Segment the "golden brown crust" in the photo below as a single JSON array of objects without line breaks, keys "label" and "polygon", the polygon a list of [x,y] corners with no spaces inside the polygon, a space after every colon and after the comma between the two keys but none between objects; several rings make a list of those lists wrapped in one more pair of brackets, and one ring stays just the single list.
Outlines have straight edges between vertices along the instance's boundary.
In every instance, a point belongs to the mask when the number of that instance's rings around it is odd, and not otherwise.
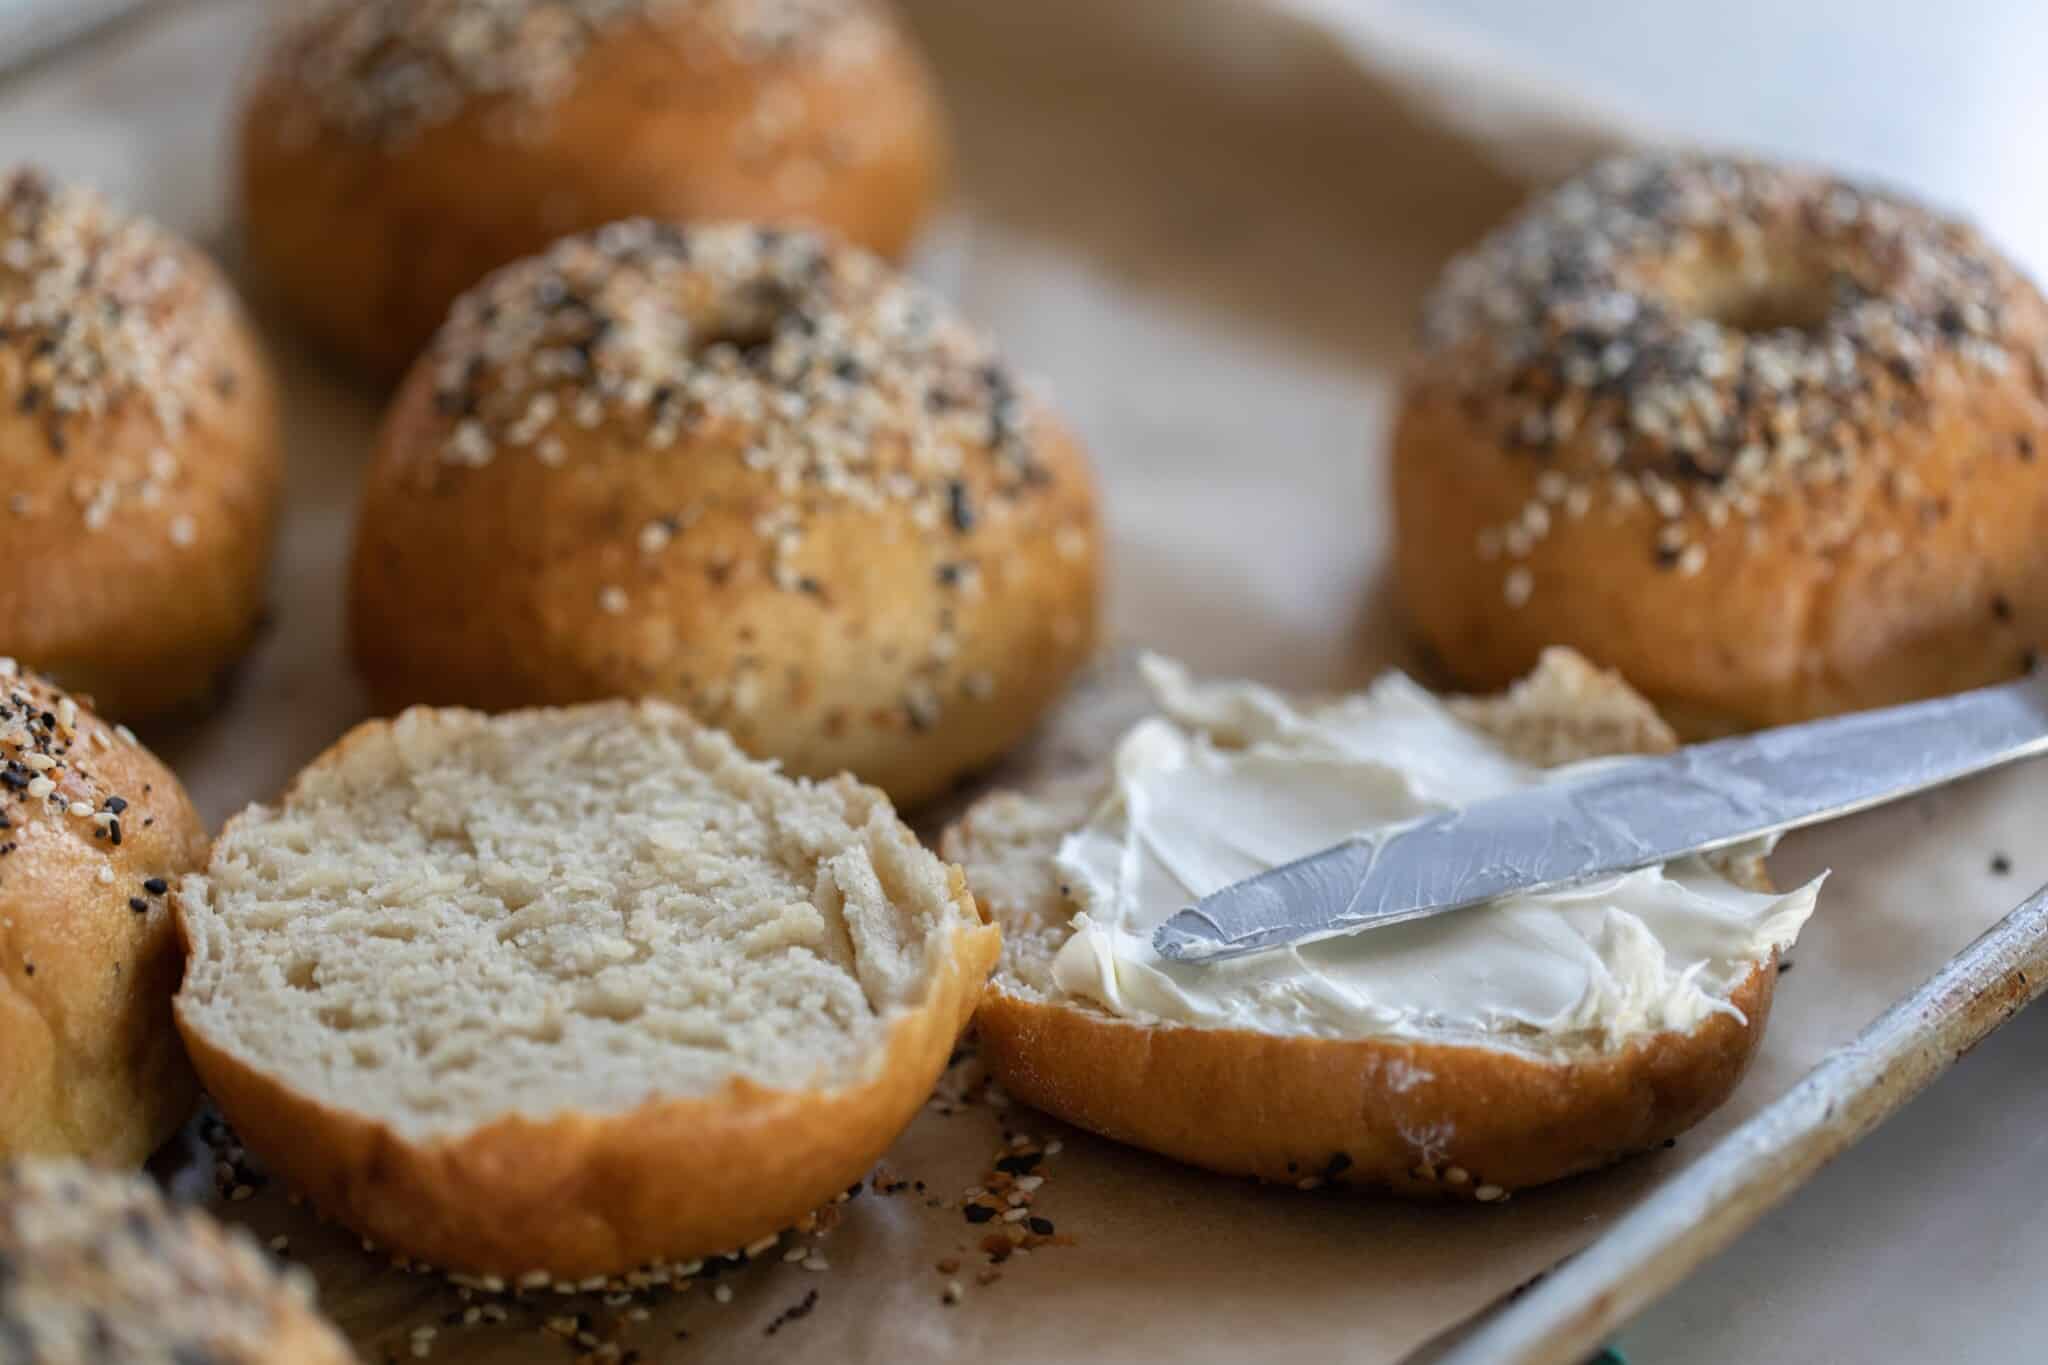
[{"label": "golden brown crust", "polygon": [[[39,679],[0,678],[0,815],[9,823],[0,836],[0,1019],[0,1157],[67,1153],[105,1164],[137,1164],[189,1115],[197,1088],[169,1015],[183,960],[163,884],[204,864],[206,830],[175,777],[150,754],[83,709],[67,731],[63,695]],[[49,796],[32,796],[31,773],[55,782]],[[117,818],[101,819],[114,799],[126,803]],[[92,814],[72,814],[71,802],[83,802]]]},{"label": "golden brown crust", "polygon": [[1275,1037],[1246,1031],[1144,1025],[1069,1005],[1029,1000],[991,985],[975,1021],[982,1054],[1010,1095],[1082,1127],[1214,1171],[1294,1184],[1306,1181],[1464,1198],[1527,1187],[1606,1165],[1682,1133],[1727,1100],[1761,1042],[1777,972],[1774,960],[1758,966],[1731,997],[1745,1020],[1715,1014],[1691,1032],[1650,1034],[1620,1049],[1559,1060],[1468,1045]]},{"label": "golden brown crust", "polygon": [[[408,379],[389,414],[368,479],[351,571],[353,651],[382,710],[423,702],[495,710],[640,695],[666,696],[798,776],[853,772],[908,808],[999,757],[1023,737],[1094,649],[1101,568],[1095,486],[1085,455],[1060,423],[1029,402],[1027,461],[941,426],[924,411],[924,369],[905,390],[878,388],[906,440],[870,442],[853,477],[910,481],[915,492],[866,500],[822,492],[816,465],[799,474],[749,457],[766,438],[759,423],[715,417],[684,425],[669,444],[655,444],[644,412],[610,410],[595,428],[558,420],[555,459],[509,444],[479,466],[461,457],[459,442],[437,349]],[[787,561],[763,525],[786,511],[802,545]],[[991,363],[945,365],[980,387],[1002,376]],[[640,538],[651,527],[675,527],[652,554]],[[796,439],[812,440],[823,421],[815,417]],[[920,463],[943,450],[945,470]]]},{"label": "golden brown crust", "polygon": [[[923,61],[885,7],[863,2],[851,7],[872,36],[855,59],[836,59],[803,46],[765,56],[734,51],[711,30],[706,5],[669,5],[601,32],[575,63],[571,85],[537,109],[513,94],[468,99],[454,115],[394,141],[336,127],[282,59],[271,62],[245,104],[240,123],[241,197],[249,251],[258,270],[323,342],[380,377],[394,380],[427,343],[455,298],[492,268],[534,253],[559,236],[638,215],[677,221],[740,219],[816,225],[890,257],[902,254],[938,195],[947,158],[942,113]],[[283,47],[318,46],[318,35],[288,34]]]},{"label": "golden brown crust", "polygon": [[[48,325],[0,325],[0,470],[6,478],[0,525],[5,527],[13,591],[0,592],[0,649],[94,699],[101,712],[124,721],[158,714],[201,698],[251,642],[262,610],[283,470],[275,384],[247,319],[213,265],[189,246],[88,200],[93,243],[106,279],[95,285],[65,286],[77,315],[107,316],[106,308],[125,309],[129,316],[103,327],[103,343],[79,342],[78,370],[96,377],[71,384],[48,373]],[[47,282],[82,264],[56,252],[36,270]],[[68,212],[81,193],[42,186],[38,200],[53,194]],[[68,336],[91,330],[81,321],[63,324]],[[0,280],[0,300],[12,296],[14,285]],[[73,411],[57,411],[67,389]]]},{"label": "golden brown crust", "polygon": [[[987,924],[957,933],[921,1004],[898,1020],[869,1079],[833,1090],[783,1092],[736,1080],[714,1098],[659,1101],[619,1117],[568,1113],[546,1122],[510,1117],[456,1141],[411,1143],[380,1124],[321,1105],[216,1046],[181,1013],[180,1024],[202,1078],[243,1141],[327,1214],[391,1250],[447,1270],[512,1279],[536,1270],[566,1282],[721,1253],[785,1228],[862,1177],[922,1106],[973,1011],[999,948],[999,934]],[[973,901],[956,871],[954,893],[965,907]]]},{"label": "golden brown crust", "polygon": [[[2015,675],[2048,633],[2048,310],[2033,287],[1969,231],[1902,202],[1811,174],[1739,162],[1653,159],[1611,166],[1569,193],[1598,206],[1587,225],[1559,228],[1554,196],[1448,274],[1409,377],[1393,441],[1395,572],[1407,616],[1459,686],[1493,689],[1525,671],[1545,646],[1564,643],[1621,672],[1683,733],[1698,736],[1945,693]],[[1750,307],[1798,309],[1821,278],[1839,301],[1800,331],[1699,323]],[[1633,301],[1626,311],[1593,301],[1577,251],[1597,238],[1622,265],[1592,283]],[[1556,274],[1529,280],[1496,265],[1554,259]]]}]

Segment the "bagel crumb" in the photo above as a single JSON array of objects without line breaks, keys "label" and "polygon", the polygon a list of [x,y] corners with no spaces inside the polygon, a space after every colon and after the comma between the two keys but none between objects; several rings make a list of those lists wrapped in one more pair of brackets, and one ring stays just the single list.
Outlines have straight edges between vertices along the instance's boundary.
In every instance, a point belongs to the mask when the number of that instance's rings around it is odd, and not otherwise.
[{"label": "bagel crumb", "polygon": [[814,1311],[820,1299],[819,1290],[811,1289],[796,1303],[778,1313],[764,1329],[764,1336],[774,1336],[783,1328],[806,1317]]},{"label": "bagel crumb", "polygon": [[[1691,578],[1706,570],[1709,550],[1688,527],[1720,528],[1736,518],[1759,527],[1765,498],[1844,483],[1888,450],[1879,432],[1925,413],[1944,372],[2002,374],[2016,365],[2048,363],[2018,341],[2002,296],[2022,283],[1976,232],[1895,196],[1813,173],[1729,157],[1654,153],[1614,158],[1547,195],[1450,267],[1426,303],[1421,331],[1422,374],[1441,377],[1512,453],[1546,461],[1535,498],[1507,525],[1481,531],[1472,549],[1481,559],[1523,559],[1555,531],[1554,504],[1580,519],[1602,498],[1621,511],[1647,503],[1677,537],[1658,536],[1650,558],[1655,567]],[[1534,578],[1510,564],[1502,592],[1511,607],[1527,603]],[[1893,480],[1893,499],[1912,497],[1911,479]],[[2014,437],[2023,459],[2033,451],[2032,435]]]}]

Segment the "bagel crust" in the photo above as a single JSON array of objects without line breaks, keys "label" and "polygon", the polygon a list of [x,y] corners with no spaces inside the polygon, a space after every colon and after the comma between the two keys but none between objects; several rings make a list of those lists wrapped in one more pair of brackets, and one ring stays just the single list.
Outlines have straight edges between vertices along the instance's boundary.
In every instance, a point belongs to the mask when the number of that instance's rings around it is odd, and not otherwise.
[{"label": "bagel crust", "polygon": [[[317,338],[373,375],[395,380],[428,342],[456,297],[494,268],[537,252],[558,237],[636,215],[686,221],[740,218],[821,227],[888,257],[903,253],[937,197],[947,157],[942,112],[926,67],[887,5],[871,0],[532,0],[484,5],[472,0],[333,0],[279,32],[240,115],[240,190],[248,248],[258,270]],[[490,38],[473,42],[480,17]]]},{"label": "bagel crust", "polygon": [[170,1017],[183,960],[167,895],[169,883],[204,863],[207,845],[205,828],[175,777],[152,755],[50,684],[0,660],[0,894],[0,1158],[63,1155],[109,1166],[137,1166],[188,1117],[198,1088]]},{"label": "bagel crust", "polygon": [[0,424],[0,515],[11,569],[0,597],[0,652],[48,674],[116,720],[140,720],[202,700],[252,641],[260,620],[283,472],[275,387],[257,340],[226,283],[205,256],[146,221],[124,216],[91,192],[20,169],[0,183]]},{"label": "bagel crust", "polygon": [[1811,172],[1707,156],[1642,156],[1605,164],[1550,195],[1450,267],[1429,303],[1392,442],[1398,593],[1412,624],[1458,686],[1490,690],[1528,670],[1544,647],[1561,643],[1623,673],[1684,735],[1703,736],[1952,692],[2020,673],[2048,631],[2048,313],[2037,290],[1972,230],[1898,198]]},{"label": "bagel crust", "polygon": [[[1308,1188],[1339,1185],[1419,1197],[1496,1201],[1511,1192],[1603,1167],[1661,1144],[1694,1126],[1730,1097],[1761,1045],[1778,973],[1776,952],[1735,980],[1726,998],[1736,1013],[1710,1012],[1690,1028],[1642,1030],[1611,1042],[1590,1034],[1310,1036],[1120,1016],[1058,989],[1050,966],[1070,935],[1073,906],[1052,859],[1061,841],[1100,800],[1101,774],[1068,769],[1039,773],[1026,792],[987,796],[944,833],[943,855],[961,865],[1004,937],[1003,956],[975,1019],[981,1054],[1008,1094],[1079,1126],[1208,1170]],[[1553,650],[1537,671],[1500,696],[1452,699],[1451,710],[1522,760],[1544,766],[1618,754],[1668,751],[1674,738],[1650,708],[1620,680],[1564,650]],[[1749,891],[1770,890],[1761,862],[1743,857],[1718,865],[1721,873]]]},{"label": "bagel crust", "polygon": [[865,253],[773,229],[617,224],[502,271],[467,297],[394,401],[369,473],[350,573],[353,652],[382,710],[420,703],[498,710],[627,696],[665,696],[798,776],[852,772],[909,808],[1010,750],[1091,654],[1097,630],[1100,536],[1093,477],[1078,443],[940,303]]},{"label": "bagel crust", "polygon": [[1503,1049],[1384,1039],[1344,1040],[1278,1037],[1249,1031],[1150,1026],[1071,1005],[1027,999],[992,985],[975,1020],[982,1054],[1009,1094],[1081,1127],[1211,1171],[1289,1184],[1316,1182],[1420,1196],[1487,1197],[1599,1168],[1658,1145],[1692,1127],[1729,1098],[1761,1042],[1777,972],[1774,958],[1756,969],[1731,997],[1743,1020],[1717,1013],[1688,1034],[1658,1033],[1634,1040],[1620,1050],[1555,1059]]}]

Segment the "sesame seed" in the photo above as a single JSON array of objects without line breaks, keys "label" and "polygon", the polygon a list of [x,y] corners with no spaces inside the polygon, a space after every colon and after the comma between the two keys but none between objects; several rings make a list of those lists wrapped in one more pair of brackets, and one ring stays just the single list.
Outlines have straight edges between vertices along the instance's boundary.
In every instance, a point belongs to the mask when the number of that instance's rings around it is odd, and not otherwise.
[{"label": "sesame seed", "polygon": [[48,797],[56,790],[56,783],[47,777],[37,777],[29,782],[26,787],[26,792],[29,798],[35,800],[40,800]]},{"label": "sesame seed", "polygon": [[1519,608],[1527,603],[1533,593],[1533,576],[1530,570],[1525,567],[1517,567],[1509,572],[1504,581],[1503,594],[1505,602],[1512,608]]},{"label": "sesame seed", "polygon": [[1473,1191],[1474,1198],[1481,1202],[1498,1202],[1504,1200],[1507,1196],[1507,1191],[1498,1184],[1479,1184]]},{"label": "sesame seed", "polygon": [[668,522],[657,520],[648,522],[640,531],[638,539],[639,548],[644,555],[652,556],[660,554],[669,544],[673,537],[673,530]]},{"label": "sesame seed", "polygon": [[601,610],[612,615],[622,615],[628,610],[629,602],[628,596],[622,588],[615,586],[606,586],[600,590],[598,601]]}]

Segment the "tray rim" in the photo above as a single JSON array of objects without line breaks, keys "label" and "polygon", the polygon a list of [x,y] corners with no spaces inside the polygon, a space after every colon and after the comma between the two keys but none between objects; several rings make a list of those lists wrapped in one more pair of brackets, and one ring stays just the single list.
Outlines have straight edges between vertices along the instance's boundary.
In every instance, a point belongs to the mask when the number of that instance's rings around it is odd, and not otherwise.
[{"label": "tray rim", "polygon": [[1723,1138],[1683,1172],[1633,1206],[1599,1237],[1512,1297],[1407,1356],[1412,1365],[1576,1365],[1598,1353],[1608,1336],[1670,1290],[1925,1089],[1973,1048],[2048,990],[2048,885],[2033,893],[1909,994],[1891,1005],[1853,1039],[1830,1052],[1792,1087]]}]

